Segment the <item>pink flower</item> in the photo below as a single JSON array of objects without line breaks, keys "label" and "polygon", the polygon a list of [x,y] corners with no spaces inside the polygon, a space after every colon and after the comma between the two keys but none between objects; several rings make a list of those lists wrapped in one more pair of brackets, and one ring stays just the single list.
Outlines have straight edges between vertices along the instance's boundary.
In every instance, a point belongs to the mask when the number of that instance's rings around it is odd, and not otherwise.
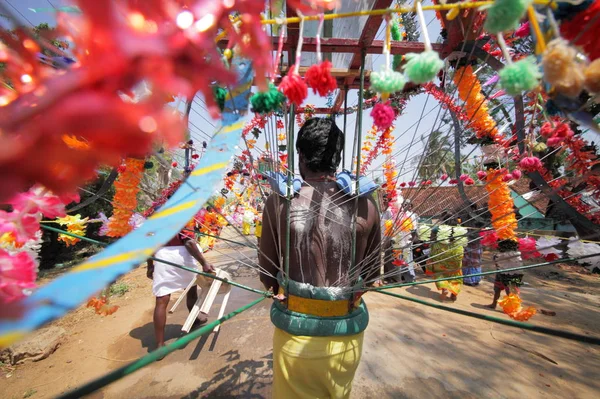
[{"label": "pink flower", "polygon": [[485,231],[480,232],[480,237],[482,237],[481,242],[482,245],[488,247],[495,249],[498,247],[498,236],[495,230],[487,230]]},{"label": "pink flower", "polygon": [[477,172],[477,176],[479,180],[485,180],[487,176],[487,173],[485,171],[481,171],[481,170]]},{"label": "pink flower", "polygon": [[460,180],[464,182],[470,177],[466,174],[461,174],[460,176]]},{"label": "pink flower", "polygon": [[526,157],[522,159],[519,163],[519,167],[523,170],[527,172],[531,172],[540,170],[543,166],[541,160],[537,157],[534,156],[530,157]]},{"label": "pink flower", "polygon": [[39,223],[40,219],[38,215],[28,214],[23,215],[16,212],[8,213],[10,212],[0,211],[0,235],[7,233],[11,233],[14,238],[15,242],[19,245],[25,244],[28,241],[35,238],[35,234],[39,229]]},{"label": "pink flower", "polygon": [[464,179],[464,184],[467,185],[472,185],[476,182],[470,177],[466,177],[468,178],[465,180]]},{"label": "pink flower", "polygon": [[[19,193],[8,202],[13,205],[15,212],[21,212],[25,211],[32,214],[40,212],[49,218],[62,217],[66,215],[65,208],[65,204],[68,203],[73,202],[74,196],[70,195],[56,196],[44,191],[45,190],[39,187],[35,187],[24,193]],[[78,200],[80,196],[76,195],[74,197]]]},{"label": "pink flower", "polygon": [[520,179],[522,177],[522,173],[521,171],[517,169],[512,172],[512,177],[516,180]]},{"label": "pink flower", "polygon": [[530,27],[529,22],[524,22],[526,23],[521,24],[517,30],[515,30],[514,34],[516,37],[523,38],[529,36],[530,32]]},{"label": "pink flower", "polygon": [[450,182],[448,183],[453,185],[458,183],[458,180],[456,179],[451,179],[448,181]]},{"label": "pink flower", "polygon": [[448,174],[445,173],[441,175],[440,178],[443,182],[444,181],[448,179]]},{"label": "pink flower", "polygon": [[414,187],[416,184],[416,182],[412,181],[407,184],[411,187]]},{"label": "pink flower", "polygon": [[519,250],[524,260],[534,258],[541,257],[541,254],[537,251],[536,242],[535,238],[529,237],[524,238],[518,238],[518,244]]},{"label": "pink flower", "polygon": [[508,173],[503,176],[503,180],[504,182],[508,182],[512,180],[513,180],[513,178],[512,174]]},{"label": "pink flower", "polygon": [[379,103],[374,106],[370,114],[374,121],[374,125],[380,130],[387,130],[392,124],[395,118],[395,114],[393,110],[388,101],[385,104]]},{"label": "pink flower", "polygon": [[13,256],[5,251],[0,249],[0,303],[6,303],[14,301],[23,297],[23,288],[35,288],[36,270],[36,265],[34,261],[27,252],[20,252]]}]

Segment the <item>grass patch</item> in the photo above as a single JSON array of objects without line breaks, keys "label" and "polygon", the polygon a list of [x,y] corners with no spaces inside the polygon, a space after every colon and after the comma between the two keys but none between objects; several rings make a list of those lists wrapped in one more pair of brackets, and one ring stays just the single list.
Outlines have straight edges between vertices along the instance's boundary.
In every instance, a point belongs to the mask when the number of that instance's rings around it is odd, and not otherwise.
[{"label": "grass patch", "polygon": [[128,284],[124,282],[116,282],[109,287],[108,291],[108,295],[111,296],[122,296],[126,293],[129,292],[130,288]]},{"label": "grass patch", "polygon": [[37,390],[33,389],[30,389],[26,391],[23,396],[24,399],[31,397],[37,393]]}]

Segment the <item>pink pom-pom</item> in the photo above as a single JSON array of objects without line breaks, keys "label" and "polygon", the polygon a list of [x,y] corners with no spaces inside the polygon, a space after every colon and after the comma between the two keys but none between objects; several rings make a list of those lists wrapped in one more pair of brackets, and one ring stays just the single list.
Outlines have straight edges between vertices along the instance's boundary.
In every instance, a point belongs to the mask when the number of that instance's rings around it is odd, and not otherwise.
[{"label": "pink pom-pom", "polygon": [[512,180],[513,180],[513,178],[512,174],[508,173],[504,175],[502,179],[503,179],[504,182],[508,182]]},{"label": "pink pom-pom", "polygon": [[374,121],[374,125],[380,130],[387,130],[392,124],[395,118],[395,113],[393,109],[389,104],[389,102],[385,103],[386,104],[379,103],[374,106],[370,114]]},{"label": "pink pom-pom", "polygon": [[464,180],[464,184],[467,185],[472,185],[476,182],[470,177],[466,177],[468,178]]},{"label": "pink pom-pom", "polygon": [[514,170],[512,173],[512,175],[513,179],[517,180],[521,178],[522,176],[522,172],[519,170]]},{"label": "pink pom-pom", "polygon": [[518,238],[518,247],[524,260],[534,258],[541,257],[541,254],[537,251],[536,242],[535,238],[529,237],[524,238]]},{"label": "pink pom-pom", "polygon": [[300,106],[306,98],[308,94],[308,89],[306,84],[300,75],[295,72],[295,66],[292,66],[289,73],[283,78],[280,84],[279,88],[288,99],[289,101],[297,106]]},{"label": "pink pom-pom", "polygon": [[448,179],[448,175],[444,173],[444,175],[443,173],[440,178],[443,182],[444,181]]},{"label": "pink pom-pom", "polygon": [[320,64],[313,65],[305,72],[305,80],[309,87],[313,88],[313,93],[317,93],[322,97],[334,91],[337,87],[336,79],[331,76],[331,62],[325,61]]},{"label": "pink pom-pom", "polygon": [[483,180],[486,179],[487,175],[488,174],[484,171],[481,171],[481,170],[477,172],[477,176],[479,180]]},{"label": "pink pom-pom", "polygon": [[453,185],[458,183],[458,180],[456,179],[451,179],[448,181],[450,182],[448,183]]},{"label": "pink pom-pom", "polygon": [[543,166],[541,160],[537,157],[534,156],[530,157],[526,157],[522,159],[519,163],[519,167],[523,170],[527,172],[531,172],[540,170]]},{"label": "pink pom-pom", "polygon": [[411,187],[414,187],[416,184],[416,182],[412,181],[407,184]]},{"label": "pink pom-pom", "polygon": [[470,177],[466,174],[461,174],[460,177],[459,177],[462,182],[464,182]]},{"label": "pink pom-pom", "polygon": [[432,180],[427,180],[425,183],[425,185],[431,185],[432,184]]}]

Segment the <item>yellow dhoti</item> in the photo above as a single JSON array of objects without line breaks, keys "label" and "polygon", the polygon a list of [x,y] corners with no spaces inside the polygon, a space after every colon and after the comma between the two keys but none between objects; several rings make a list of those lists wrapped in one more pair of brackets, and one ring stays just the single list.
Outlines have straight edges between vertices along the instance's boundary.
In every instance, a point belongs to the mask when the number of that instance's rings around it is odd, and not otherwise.
[{"label": "yellow dhoti", "polygon": [[353,379],[361,357],[364,333],[346,336],[309,337],[293,335],[275,327],[273,342],[273,368],[274,372],[273,389],[273,399],[350,398]]}]

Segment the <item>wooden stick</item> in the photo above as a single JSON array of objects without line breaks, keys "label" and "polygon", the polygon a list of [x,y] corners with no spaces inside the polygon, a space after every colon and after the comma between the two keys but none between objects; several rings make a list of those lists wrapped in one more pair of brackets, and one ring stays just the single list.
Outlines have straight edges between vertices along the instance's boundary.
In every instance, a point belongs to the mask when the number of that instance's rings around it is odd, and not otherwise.
[{"label": "wooden stick", "polygon": [[[222,316],[223,317],[226,306],[228,302],[231,291],[230,289],[224,296],[222,302],[219,313],[218,318],[219,320]],[[220,329],[220,325],[217,325],[213,331],[214,333],[218,333]]]},{"label": "wooden stick", "polygon": [[[194,278],[183,292],[169,311],[170,314],[174,313],[174,312],[179,305],[183,299],[187,294],[188,293],[192,286],[196,285],[196,279]],[[200,287],[197,288],[201,289]]]}]

